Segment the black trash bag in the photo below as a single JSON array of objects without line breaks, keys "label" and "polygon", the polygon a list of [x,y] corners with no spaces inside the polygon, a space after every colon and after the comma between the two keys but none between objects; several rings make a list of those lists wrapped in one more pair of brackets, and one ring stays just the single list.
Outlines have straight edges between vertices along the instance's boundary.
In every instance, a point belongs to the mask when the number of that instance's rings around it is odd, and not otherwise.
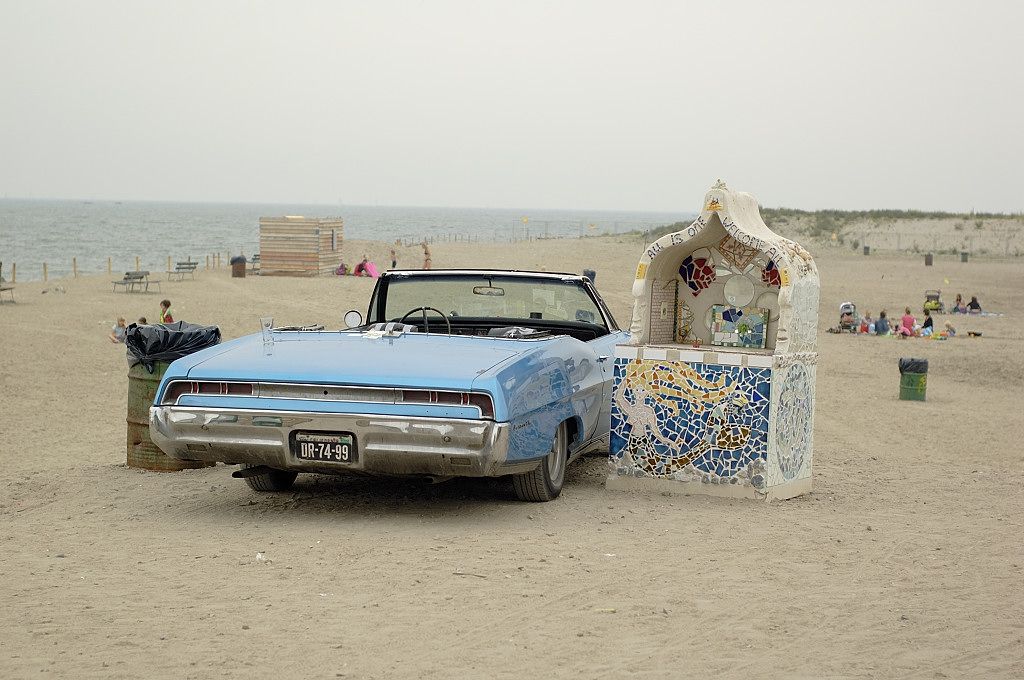
[{"label": "black trash bag", "polygon": [[247,263],[246,257],[242,255],[231,257],[229,263],[232,265],[239,264],[243,264]]},{"label": "black trash bag", "polygon": [[907,373],[918,374],[928,374],[928,359],[910,358],[899,358],[899,370],[901,374]]},{"label": "black trash bag", "polygon": [[150,374],[154,373],[156,362],[169,362],[208,347],[218,344],[222,336],[218,326],[205,326],[179,321],[167,324],[138,325],[133,323],[127,327],[125,339],[130,367],[141,363]]}]

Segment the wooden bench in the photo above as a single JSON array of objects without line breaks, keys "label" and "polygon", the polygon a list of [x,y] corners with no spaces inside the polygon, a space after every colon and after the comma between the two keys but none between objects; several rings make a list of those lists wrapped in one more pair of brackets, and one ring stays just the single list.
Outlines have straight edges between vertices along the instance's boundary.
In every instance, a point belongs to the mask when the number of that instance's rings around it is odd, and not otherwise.
[{"label": "wooden bench", "polygon": [[3,264],[4,263],[0,262],[0,302],[3,302],[3,293],[10,292],[10,296],[12,304],[14,301],[14,285],[6,285],[6,282],[3,276]]},{"label": "wooden bench", "polygon": [[260,254],[256,252],[248,262],[248,270],[251,272],[259,272],[260,268]]},{"label": "wooden bench", "polygon": [[155,285],[158,291],[160,288],[160,280],[149,280],[149,271],[131,271],[125,273],[123,279],[119,281],[113,281],[113,290],[116,292],[118,286],[123,286],[126,292],[140,292],[144,291],[148,292],[150,286]]},{"label": "wooden bench", "polygon": [[185,276],[188,275],[194,280],[198,262],[194,262],[190,261],[177,262],[175,268],[167,272],[168,280],[176,280],[183,281]]}]

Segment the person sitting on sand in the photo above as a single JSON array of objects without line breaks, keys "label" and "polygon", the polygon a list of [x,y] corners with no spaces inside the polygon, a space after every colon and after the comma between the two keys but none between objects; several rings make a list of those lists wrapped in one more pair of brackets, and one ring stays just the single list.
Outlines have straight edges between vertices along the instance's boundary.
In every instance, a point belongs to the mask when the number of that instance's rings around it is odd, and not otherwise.
[{"label": "person sitting on sand", "polygon": [[170,312],[171,303],[169,299],[163,299],[160,303],[159,323],[163,324],[168,323],[173,323],[174,319]]},{"label": "person sitting on sand", "polygon": [[963,300],[962,294],[958,293],[954,304],[952,308],[952,313],[967,313],[967,308]]},{"label": "person sitting on sand", "polygon": [[888,335],[890,331],[889,321],[886,316],[886,312],[884,309],[880,311],[879,316],[874,325],[876,334],[880,336]]},{"label": "person sitting on sand", "polygon": [[916,319],[911,313],[910,307],[905,307],[905,313],[901,318],[900,327],[898,330],[901,336],[906,337],[913,336],[916,323]]},{"label": "person sitting on sand", "polygon": [[870,312],[866,312],[862,318],[860,323],[859,332],[864,334],[873,332],[874,321],[871,316]]},{"label": "person sitting on sand", "polygon": [[967,305],[967,309],[968,313],[976,314],[980,314],[982,310],[980,303],[978,301],[977,296],[972,296],[970,301]]},{"label": "person sitting on sand", "polygon": [[950,322],[946,321],[944,325],[945,330],[945,334],[949,337],[954,337],[956,334],[956,330]]},{"label": "person sitting on sand", "polygon": [[925,317],[920,330],[920,335],[923,337],[928,337],[934,332],[933,320],[928,309],[924,309],[924,317]]},{"label": "person sitting on sand", "polygon": [[352,272],[354,276],[369,276],[369,273],[367,269],[368,257],[364,254],[362,259],[354,268]]},{"label": "person sitting on sand", "polygon": [[125,336],[127,328],[126,325],[126,319],[123,317],[118,317],[115,324],[112,328],[109,338],[112,343],[125,343]]}]

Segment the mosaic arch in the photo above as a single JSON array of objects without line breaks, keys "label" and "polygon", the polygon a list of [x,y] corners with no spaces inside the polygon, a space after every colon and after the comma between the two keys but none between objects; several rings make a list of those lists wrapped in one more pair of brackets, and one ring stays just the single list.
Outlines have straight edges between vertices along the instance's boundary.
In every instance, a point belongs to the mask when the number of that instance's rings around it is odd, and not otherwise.
[{"label": "mosaic arch", "polygon": [[[783,499],[809,490],[812,462],[819,281],[813,258],[800,245],[772,232],[760,217],[755,198],[718,182],[707,192],[699,216],[683,230],[662,237],[642,252],[633,285],[634,305],[628,344],[616,347],[613,382],[609,487],[625,489],[679,483],[686,492]],[[728,319],[756,319],[757,342],[747,341],[742,327],[730,336]]]}]

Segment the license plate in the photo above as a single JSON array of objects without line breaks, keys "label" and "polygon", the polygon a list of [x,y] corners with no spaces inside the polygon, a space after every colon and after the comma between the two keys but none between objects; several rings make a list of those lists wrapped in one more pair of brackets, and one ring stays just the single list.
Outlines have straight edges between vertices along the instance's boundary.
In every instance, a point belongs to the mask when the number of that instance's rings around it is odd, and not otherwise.
[{"label": "license plate", "polygon": [[342,433],[327,433],[299,432],[293,437],[292,448],[293,454],[300,460],[353,464],[357,459],[357,451],[353,435]]}]

